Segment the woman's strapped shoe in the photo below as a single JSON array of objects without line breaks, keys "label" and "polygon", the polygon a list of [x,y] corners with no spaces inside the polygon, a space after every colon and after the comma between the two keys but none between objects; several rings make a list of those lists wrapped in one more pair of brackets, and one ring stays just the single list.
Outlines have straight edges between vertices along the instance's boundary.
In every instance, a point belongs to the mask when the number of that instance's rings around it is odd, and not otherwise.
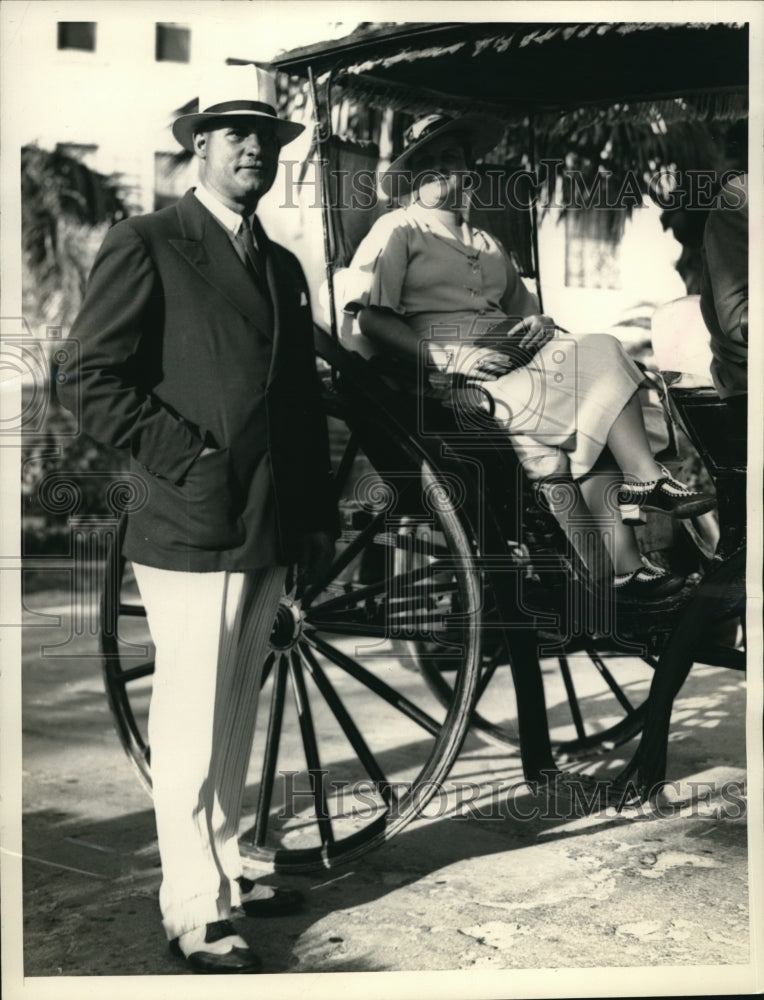
[{"label": "woman's strapped shoe", "polygon": [[645,512],[649,511],[665,513],[678,518],[690,518],[712,510],[716,505],[716,499],[713,495],[691,489],[672,477],[668,470],[662,467],[663,476],[656,481],[646,482],[629,482],[622,485],[618,492],[617,500],[622,520],[626,524],[637,524],[645,522]]},{"label": "woman's strapped shoe", "polygon": [[613,579],[613,591],[618,602],[637,604],[647,602],[663,600],[673,596],[683,589],[685,582],[684,577],[670,573],[646,561],[643,566],[629,573],[615,575]]},{"label": "woman's strapped shoe", "polygon": [[249,974],[261,972],[261,962],[257,955],[250,950],[229,920],[220,920],[209,923],[187,935],[183,935],[185,948],[181,948],[180,937],[169,941],[170,952],[175,956],[185,959],[186,964],[195,972],[205,974]]}]

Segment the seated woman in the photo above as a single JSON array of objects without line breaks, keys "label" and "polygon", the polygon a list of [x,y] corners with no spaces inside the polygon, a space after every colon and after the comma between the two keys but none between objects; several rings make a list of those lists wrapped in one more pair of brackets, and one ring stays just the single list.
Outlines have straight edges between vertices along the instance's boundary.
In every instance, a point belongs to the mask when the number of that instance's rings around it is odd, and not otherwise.
[{"label": "seated woman", "polygon": [[[410,204],[381,216],[361,243],[344,278],[339,304],[357,317],[361,332],[376,353],[396,354],[418,365],[425,350],[428,364],[480,379],[530,479],[553,482],[566,475],[577,482],[589,515],[595,519],[610,557],[606,572],[619,598],[628,601],[659,600],[679,592],[685,581],[643,560],[631,524],[644,519],[643,511],[658,511],[680,517],[692,517],[715,506],[714,497],[690,490],[656,463],[650,449],[636,392],[644,377],[613,336],[591,335],[555,339],[555,320],[539,313],[536,297],[527,290],[502,246],[486,232],[469,225],[464,216],[470,163],[498,144],[504,124],[483,115],[467,115],[457,120],[434,114],[412,125],[406,136],[407,147],[382,176],[382,183],[396,180],[398,192],[410,193]],[[614,516],[612,497],[616,491],[620,516]]]}]

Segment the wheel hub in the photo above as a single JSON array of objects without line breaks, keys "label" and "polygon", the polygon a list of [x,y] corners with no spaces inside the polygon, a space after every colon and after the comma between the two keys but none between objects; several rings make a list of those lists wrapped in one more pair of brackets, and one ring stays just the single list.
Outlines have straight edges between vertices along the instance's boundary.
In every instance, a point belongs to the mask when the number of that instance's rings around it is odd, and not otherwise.
[{"label": "wheel hub", "polygon": [[298,641],[302,634],[304,617],[300,605],[296,602],[287,597],[282,597],[279,604],[270,638],[270,645],[274,650],[283,651],[291,649]]}]

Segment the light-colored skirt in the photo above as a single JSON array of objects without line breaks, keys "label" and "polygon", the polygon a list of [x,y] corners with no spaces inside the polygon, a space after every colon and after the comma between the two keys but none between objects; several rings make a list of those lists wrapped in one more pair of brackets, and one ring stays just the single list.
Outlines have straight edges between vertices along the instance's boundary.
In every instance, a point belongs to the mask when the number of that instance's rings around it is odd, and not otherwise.
[{"label": "light-colored skirt", "polygon": [[[610,429],[625,405],[644,380],[644,376],[615,337],[605,334],[572,335],[558,334],[524,366],[482,386],[495,405],[495,419],[505,427],[523,467],[531,480],[567,473],[577,480],[591,470],[605,446]],[[460,349],[478,353],[482,350],[462,344]]]}]

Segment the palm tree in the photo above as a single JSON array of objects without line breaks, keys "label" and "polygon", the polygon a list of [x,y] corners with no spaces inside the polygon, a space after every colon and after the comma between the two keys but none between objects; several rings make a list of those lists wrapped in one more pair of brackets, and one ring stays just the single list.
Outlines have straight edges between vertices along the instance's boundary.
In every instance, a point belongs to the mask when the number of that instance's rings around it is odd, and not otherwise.
[{"label": "palm tree", "polygon": [[96,251],[108,227],[128,214],[118,177],[107,177],[90,169],[78,160],[58,150],[51,152],[30,144],[21,149],[23,295],[25,316],[30,325],[53,324],[66,328],[70,326],[80,306],[88,273]]},{"label": "palm tree", "polygon": [[[631,211],[649,197],[662,208],[661,220],[664,230],[670,228],[683,249],[676,266],[689,294],[698,293],[702,263],[700,249],[711,198],[719,188],[719,178],[725,171],[745,169],[747,161],[747,124],[744,104],[733,101],[721,115],[707,122],[689,102],[671,101],[621,108],[586,110],[570,113],[537,129],[537,159],[557,163],[560,171],[546,171],[541,178],[548,203],[556,196],[564,213],[586,209],[581,198],[591,197],[599,181],[612,197],[604,215],[615,237],[619,235]],[[693,183],[704,176],[709,182],[693,191]]]},{"label": "palm tree", "polygon": [[[21,148],[22,231],[22,296],[25,319],[32,329],[51,324],[67,332],[79,310],[92,261],[108,227],[128,214],[118,177],[104,177],[62,151],[51,152],[32,145]],[[55,363],[51,358],[44,436],[26,441],[22,453],[23,555],[67,549],[68,533],[67,515],[54,513],[40,495],[40,485],[48,473],[63,470],[78,478],[83,494],[82,509],[96,514],[104,510],[103,483],[78,475],[83,472],[119,470],[122,459],[96,445],[83,435],[73,437],[73,417],[59,405],[55,392]],[[33,392],[32,387],[24,387],[23,392]]]}]

